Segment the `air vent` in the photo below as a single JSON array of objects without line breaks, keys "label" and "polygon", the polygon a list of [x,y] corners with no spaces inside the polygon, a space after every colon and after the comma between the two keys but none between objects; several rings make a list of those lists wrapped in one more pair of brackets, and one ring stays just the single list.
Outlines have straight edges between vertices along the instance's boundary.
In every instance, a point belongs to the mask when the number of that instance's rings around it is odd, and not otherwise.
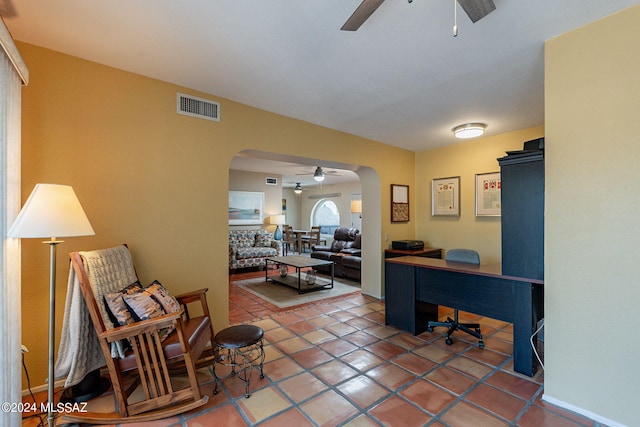
[{"label": "air vent", "polygon": [[266,177],[266,185],[277,185],[277,178]]},{"label": "air vent", "polygon": [[177,93],[177,113],[180,114],[201,118],[214,121],[220,121],[220,103],[180,93]]}]

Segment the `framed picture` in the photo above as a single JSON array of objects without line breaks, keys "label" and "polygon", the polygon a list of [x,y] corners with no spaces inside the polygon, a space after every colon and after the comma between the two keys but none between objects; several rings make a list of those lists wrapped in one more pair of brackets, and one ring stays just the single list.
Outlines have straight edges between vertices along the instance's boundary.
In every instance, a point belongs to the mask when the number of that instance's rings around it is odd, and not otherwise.
[{"label": "framed picture", "polygon": [[432,182],[432,216],[460,216],[460,176],[452,177],[433,179]]},{"label": "framed picture", "polygon": [[391,184],[391,222],[409,222],[409,185],[401,185]]},{"label": "framed picture", "polygon": [[476,174],[475,192],[476,216],[501,216],[501,176],[499,171],[490,173]]},{"label": "framed picture", "polygon": [[264,192],[229,191],[229,225],[255,225],[264,223]]}]

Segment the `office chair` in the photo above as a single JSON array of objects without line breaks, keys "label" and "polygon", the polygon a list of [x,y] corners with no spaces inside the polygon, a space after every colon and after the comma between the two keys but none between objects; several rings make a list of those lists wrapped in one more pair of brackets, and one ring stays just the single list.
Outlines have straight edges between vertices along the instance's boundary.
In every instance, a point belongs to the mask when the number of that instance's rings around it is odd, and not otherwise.
[{"label": "office chair", "polygon": [[[451,346],[452,342],[450,336],[457,330],[461,330],[479,339],[478,347],[484,348],[483,338],[480,329],[480,325],[476,323],[459,323],[458,313],[458,309],[454,307],[454,318],[447,317],[447,321],[443,322],[435,321],[429,321],[427,327],[427,332],[433,332],[433,328],[439,326],[444,326],[450,328],[447,332],[446,344]],[[480,265],[480,260],[478,252],[474,250],[464,249],[452,249],[447,252],[445,257],[446,261]]]}]

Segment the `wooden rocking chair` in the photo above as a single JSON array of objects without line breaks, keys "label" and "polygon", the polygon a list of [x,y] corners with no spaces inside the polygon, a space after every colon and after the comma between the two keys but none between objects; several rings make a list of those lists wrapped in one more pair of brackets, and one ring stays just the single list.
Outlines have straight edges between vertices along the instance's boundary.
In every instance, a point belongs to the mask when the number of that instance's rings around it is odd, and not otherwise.
[{"label": "wooden rocking chair", "polygon": [[[109,329],[110,321],[105,319],[105,305],[103,295],[122,289],[123,282],[137,277],[128,248],[123,246],[96,251],[70,253],[71,261],[93,324],[97,333],[100,347],[105,358],[115,397],[117,413],[65,413],[64,418],[72,422],[86,422],[98,424],[113,424],[154,420],[173,416],[203,405],[207,402],[208,396],[202,395],[196,376],[196,365],[213,364],[213,358],[204,351],[207,343],[211,342],[214,332],[206,300],[206,288],[175,297],[180,305],[179,311]],[[186,368],[189,383],[186,388],[174,389],[170,374],[178,364]],[[114,343],[127,341],[131,346],[122,357],[111,357]],[[189,315],[188,303],[196,303],[202,313],[195,317]],[[174,324],[175,328],[163,341],[160,337],[161,332]],[[137,392],[135,397],[144,394],[143,400],[130,399],[132,393],[139,386],[143,393]],[[122,283],[114,285],[114,280]]]}]

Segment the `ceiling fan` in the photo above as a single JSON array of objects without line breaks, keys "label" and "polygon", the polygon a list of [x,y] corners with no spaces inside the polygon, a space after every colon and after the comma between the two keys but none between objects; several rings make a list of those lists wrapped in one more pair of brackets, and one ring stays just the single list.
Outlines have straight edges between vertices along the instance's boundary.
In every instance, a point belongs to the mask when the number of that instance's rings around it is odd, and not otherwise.
[{"label": "ceiling fan", "polygon": [[[347,31],[356,31],[375,11],[385,0],[363,0],[351,16],[340,29]],[[481,19],[497,8],[492,0],[457,0],[471,20],[474,23]],[[414,0],[407,0],[410,3]]]},{"label": "ceiling fan", "polygon": [[341,176],[343,175],[337,171],[333,170],[326,170],[326,171],[321,167],[317,166],[314,172],[309,172],[299,173],[295,175],[313,175],[314,179],[315,180],[319,182],[323,181],[326,175]]}]

